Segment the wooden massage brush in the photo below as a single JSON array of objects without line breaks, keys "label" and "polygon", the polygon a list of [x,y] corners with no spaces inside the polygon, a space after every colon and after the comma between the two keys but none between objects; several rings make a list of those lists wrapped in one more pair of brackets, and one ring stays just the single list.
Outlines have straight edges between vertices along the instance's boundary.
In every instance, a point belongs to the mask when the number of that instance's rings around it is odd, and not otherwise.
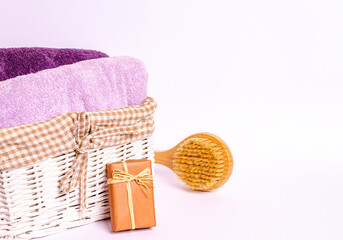
[{"label": "wooden massage brush", "polygon": [[170,150],[164,151],[155,151],[155,162],[163,165],[174,171],[179,177],[183,181],[192,189],[203,191],[210,191],[220,187],[228,180],[232,172],[233,166],[233,159],[229,148],[223,140],[214,134],[206,133],[199,133],[190,136]]}]

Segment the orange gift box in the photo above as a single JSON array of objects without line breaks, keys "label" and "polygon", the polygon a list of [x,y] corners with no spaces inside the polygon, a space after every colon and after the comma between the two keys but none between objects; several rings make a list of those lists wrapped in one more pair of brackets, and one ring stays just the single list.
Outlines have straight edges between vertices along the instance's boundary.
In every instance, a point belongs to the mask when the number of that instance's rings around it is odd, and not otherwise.
[{"label": "orange gift box", "polygon": [[125,161],[117,162],[107,164],[107,178],[109,197],[110,211],[112,227],[113,231],[119,231],[140,228],[147,228],[156,226],[154,199],[153,184],[151,164],[151,160],[129,160]]}]

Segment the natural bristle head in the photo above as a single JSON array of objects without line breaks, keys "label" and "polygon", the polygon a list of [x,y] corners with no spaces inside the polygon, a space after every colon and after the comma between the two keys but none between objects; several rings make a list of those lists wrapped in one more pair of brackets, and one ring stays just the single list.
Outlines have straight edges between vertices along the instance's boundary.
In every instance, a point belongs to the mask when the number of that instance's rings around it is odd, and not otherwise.
[{"label": "natural bristle head", "polygon": [[225,167],[225,160],[226,156],[221,147],[215,142],[210,139],[204,138],[193,137],[183,142],[179,147],[176,152],[174,156],[173,165],[174,170],[177,174],[187,185],[193,189],[200,190],[206,190],[212,187],[222,179]]}]

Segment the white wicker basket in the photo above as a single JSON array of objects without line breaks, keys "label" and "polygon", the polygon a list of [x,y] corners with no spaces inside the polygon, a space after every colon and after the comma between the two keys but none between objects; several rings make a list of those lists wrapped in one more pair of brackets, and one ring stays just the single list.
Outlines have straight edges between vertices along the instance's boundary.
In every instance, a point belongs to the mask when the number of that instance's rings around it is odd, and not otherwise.
[{"label": "white wicker basket", "polygon": [[[19,238],[25,239],[44,236],[63,230],[110,217],[107,188],[106,163],[131,159],[148,159],[152,161],[154,157],[154,151],[152,137],[154,126],[153,114],[157,105],[152,98],[147,97],[143,104],[114,110],[93,112],[79,112],[62,114],[46,121],[38,123],[19,126],[0,130],[0,238],[4,239]],[[68,190],[63,189],[66,180],[68,185]],[[75,180],[80,182],[78,188]],[[70,180],[74,183],[69,185]]]},{"label": "white wicker basket", "polygon": [[51,234],[73,227],[78,226],[99,220],[109,218],[109,212],[108,197],[106,179],[106,164],[110,162],[132,159],[146,159],[153,160],[154,152],[152,137],[151,137],[125,144],[98,150],[92,150],[89,152],[87,190],[87,208],[81,218],[80,211],[80,200],[79,187],[67,194],[61,192],[58,183],[61,178],[68,170],[75,159],[75,152],[66,154],[50,159],[23,167],[8,170],[4,171],[0,171],[0,238],[11,239],[9,238],[24,239],[45,236]]}]

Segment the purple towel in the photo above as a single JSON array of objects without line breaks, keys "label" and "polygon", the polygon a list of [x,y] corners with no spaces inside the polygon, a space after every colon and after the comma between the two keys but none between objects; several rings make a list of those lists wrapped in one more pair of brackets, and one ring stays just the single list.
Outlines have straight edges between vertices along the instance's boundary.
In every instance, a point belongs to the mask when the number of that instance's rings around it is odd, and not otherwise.
[{"label": "purple towel", "polygon": [[1,49],[0,47],[0,81],[1,81],[19,76],[37,72],[43,70],[57,67],[85,60],[105,57],[109,57],[104,53],[92,50],[74,49],[65,49],[43,48],[7,48]]},{"label": "purple towel", "polygon": [[135,58],[127,57],[110,57],[83,61],[69,65],[61,66],[57,68],[44,70],[33,74],[25,75],[10,79],[0,82],[0,128],[10,127],[24,124],[33,123],[45,120],[65,112],[107,110],[134,105],[140,104],[145,100],[147,91],[147,82],[148,76],[143,63]]}]

